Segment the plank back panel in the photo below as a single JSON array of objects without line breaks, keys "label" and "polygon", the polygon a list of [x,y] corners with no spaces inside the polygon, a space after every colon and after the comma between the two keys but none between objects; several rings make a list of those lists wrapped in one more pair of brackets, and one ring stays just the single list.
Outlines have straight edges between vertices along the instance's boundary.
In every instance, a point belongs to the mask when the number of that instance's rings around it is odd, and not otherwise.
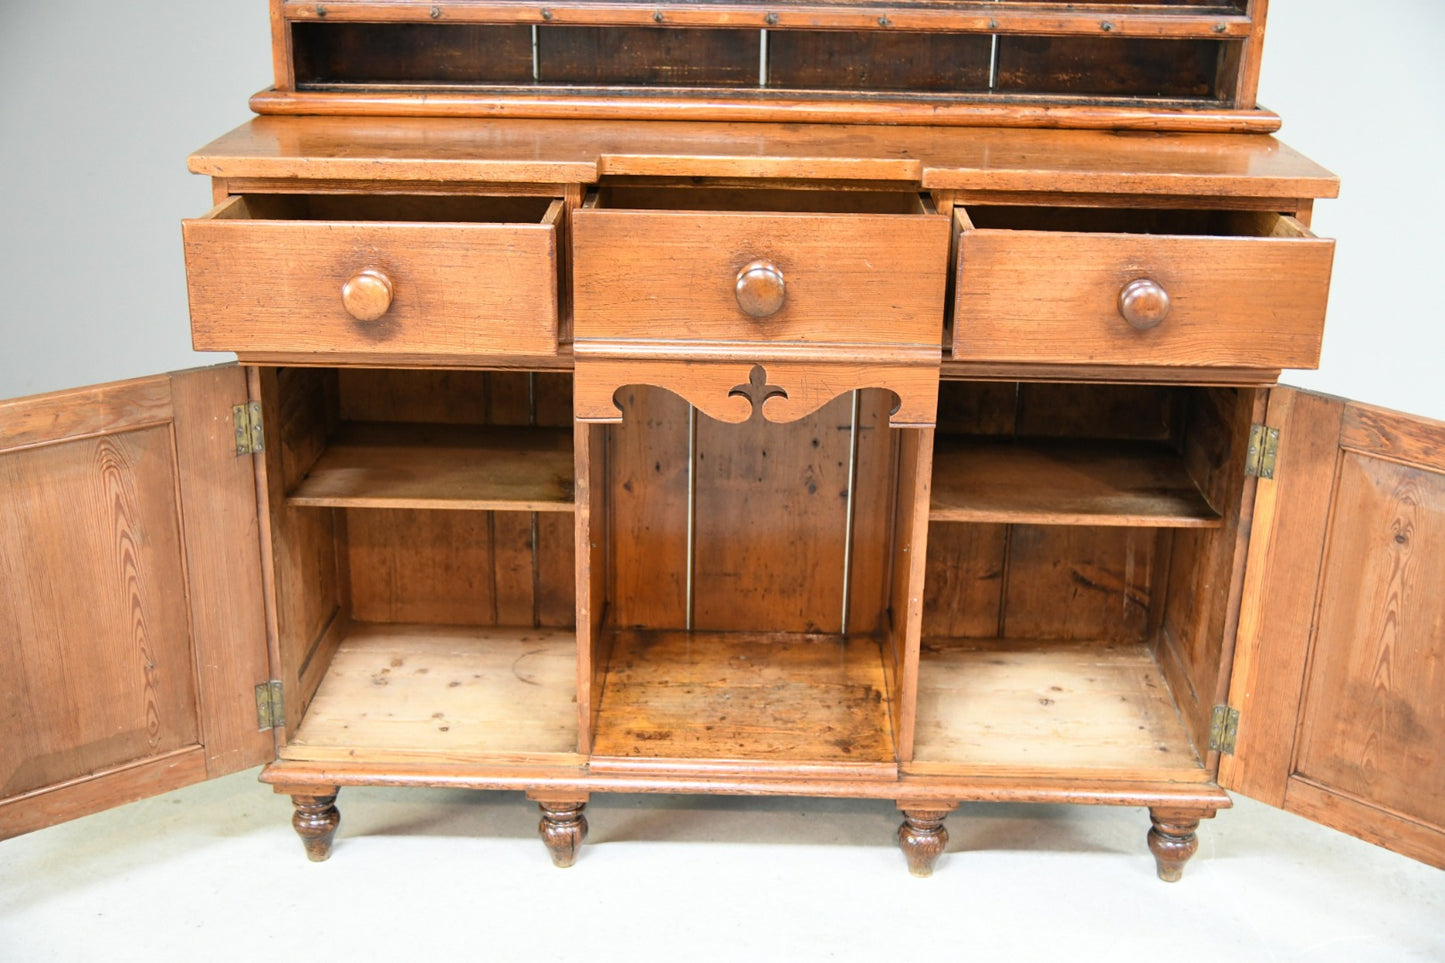
[{"label": "plank back panel", "polygon": [[849,497],[852,398],[844,394],[803,419],[780,426],[764,420],[759,411],[748,421],[734,426],[705,417],[698,419],[696,452],[695,627],[699,629],[837,633],[841,630]]}]

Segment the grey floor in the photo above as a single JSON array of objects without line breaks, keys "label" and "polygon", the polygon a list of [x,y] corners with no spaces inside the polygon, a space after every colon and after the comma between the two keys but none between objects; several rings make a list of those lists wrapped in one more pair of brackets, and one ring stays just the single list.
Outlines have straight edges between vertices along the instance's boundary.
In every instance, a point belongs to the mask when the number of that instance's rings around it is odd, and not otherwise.
[{"label": "grey floor", "polygon": [[331,861],[310,865],[289,827],[289,803],[255,782],[254,770],[0,843],[0,959],[11,960],[701,960],[1257,960],[1360,961],[1445,960],[1445,873],[1246,800],[1202,827],[1200,850],[1177,885],[1158,883],[1142,839],[1148,820],[1143,810],[1084,807],[973,806],[950,817],[951,844],[932,880],[911,879],[891,841],[898,817],[885,802],[686,797],[597,797],[589,808],[592,832],[574,869],[555,870],[535,837],[535,809],[519,795],[432,790],[344,790],[343,823]]}]

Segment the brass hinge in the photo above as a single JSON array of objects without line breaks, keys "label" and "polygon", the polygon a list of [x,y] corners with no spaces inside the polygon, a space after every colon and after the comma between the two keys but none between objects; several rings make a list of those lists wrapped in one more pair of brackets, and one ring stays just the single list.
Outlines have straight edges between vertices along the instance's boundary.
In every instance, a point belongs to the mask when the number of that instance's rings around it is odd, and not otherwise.
[{"label": "brass hinge", "polygon": [[1251,426],[1246,459],[1246,475],[1268,479],[1274,479],[1276,462],[1280,439],[1279,429],[1257,424]]},{"label": "brass hinge", "polygon": [[245,404],[237,405],[232,408],[235,433],[235,448],[237,456],[253,454],[264,451],[264,434],[262,420],[261,406],[259,402],[252,402]]},{"label": "brass hinge", "polygon": [[1209,745],[1210,750],[1232,755],[1235,751],[1240,715],[1239,711],[1226,705],[1214,705],[1211,719]]},{"label": "brass hinge", "polygon": [[255,695],[257,710],[258,730],[265,730],[279,727],[285,724],[283,685],[281,681],[269,681],[255,686]]}]

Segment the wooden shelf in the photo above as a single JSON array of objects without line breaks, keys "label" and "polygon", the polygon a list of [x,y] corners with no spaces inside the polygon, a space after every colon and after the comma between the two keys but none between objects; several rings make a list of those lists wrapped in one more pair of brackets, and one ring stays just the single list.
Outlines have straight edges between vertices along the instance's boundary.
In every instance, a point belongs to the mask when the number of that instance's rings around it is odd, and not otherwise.
[{"label": "wooden shelf", "polygon": [[915,773],[953,773],[983,771],[1034,772],[1045,770],[1111,772],[1122,777],[1201,781],[1208,778],[1185,730],[1167,684],[1146,645],[1135,644],[958,639],[924,641],[919,674],[919,696],[914,758],[905,768]]},{"label": "wooden shelf", "polygon": [[1189,476],[1178,453],[1150,443],[1103,441],[1008,440],[941,438],[936,442],[929,521],[1198,528],[1218,527],[1222,521]]},{"label": "wooden shelf", "polygon": [[684,770],[692,764],[794,765],[895,770],[895,750],[880,642],[864,637],[762,633],[616,631],[613,639],[593,745],[593,767],[659,764]]},{"label": "wooden shelf", "polygon": [[576,693],[576,636],[572,630],[355,623],[341,643],[300,726],[281,753],[281,758],[312,761],[383,760],[412,756],[445,757],[459,761],[515,757],[521,763],[544,755],[548,761],[576,757],[578,736]]},{"label": "wooden shelf", "polygon": [[345,423],[299,485],[287,496],[290,505],[317,507],[454,509],[574,512],[574,468],[571,429],[532,427],[490,427],[389,423]]}]

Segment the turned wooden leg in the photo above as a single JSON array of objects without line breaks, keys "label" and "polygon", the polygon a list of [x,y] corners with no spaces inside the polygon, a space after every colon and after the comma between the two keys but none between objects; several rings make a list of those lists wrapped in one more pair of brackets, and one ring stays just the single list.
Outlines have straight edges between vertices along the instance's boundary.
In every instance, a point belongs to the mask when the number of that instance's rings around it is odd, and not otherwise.
[{"label": "turned wooden leg", "polygon": [[588,832],[588,824],[583,813],[585,802],[545,802],[538,802],[542,817],[539,823],[539,833],[551,856],[554,865],[563,868],[572,866],[576,859],[578,851]]},{"label": "turned wooden leg", "polygon": [[948,834],[943,822],[951,809],[934,810],[902,809],[904,819],[897,832],[899,844],[907,860],[910,873],[916,877],[930,877],[936,862],[948,842]]},{"label": "turned wooden leg", "polygon": [[294,806],[293,826],[303,842],[308,858],[312,861],[324,861],[329,857],[335,833],[340,823],[339,812],[334,803],[337,797],[335,793],[328,795],[301,795],[293,794],[291,798]]},{"label": "turned wooden leg", "polygon": [[1155,857],[1159,879],[1169,882],[1178,881],[1181,877],[1184,865],[1194,854],[1199,846],[1196,831],[1202,815],[1198,812],[1150,808],[1152,826],[1147,836],[1149,848]]}]

